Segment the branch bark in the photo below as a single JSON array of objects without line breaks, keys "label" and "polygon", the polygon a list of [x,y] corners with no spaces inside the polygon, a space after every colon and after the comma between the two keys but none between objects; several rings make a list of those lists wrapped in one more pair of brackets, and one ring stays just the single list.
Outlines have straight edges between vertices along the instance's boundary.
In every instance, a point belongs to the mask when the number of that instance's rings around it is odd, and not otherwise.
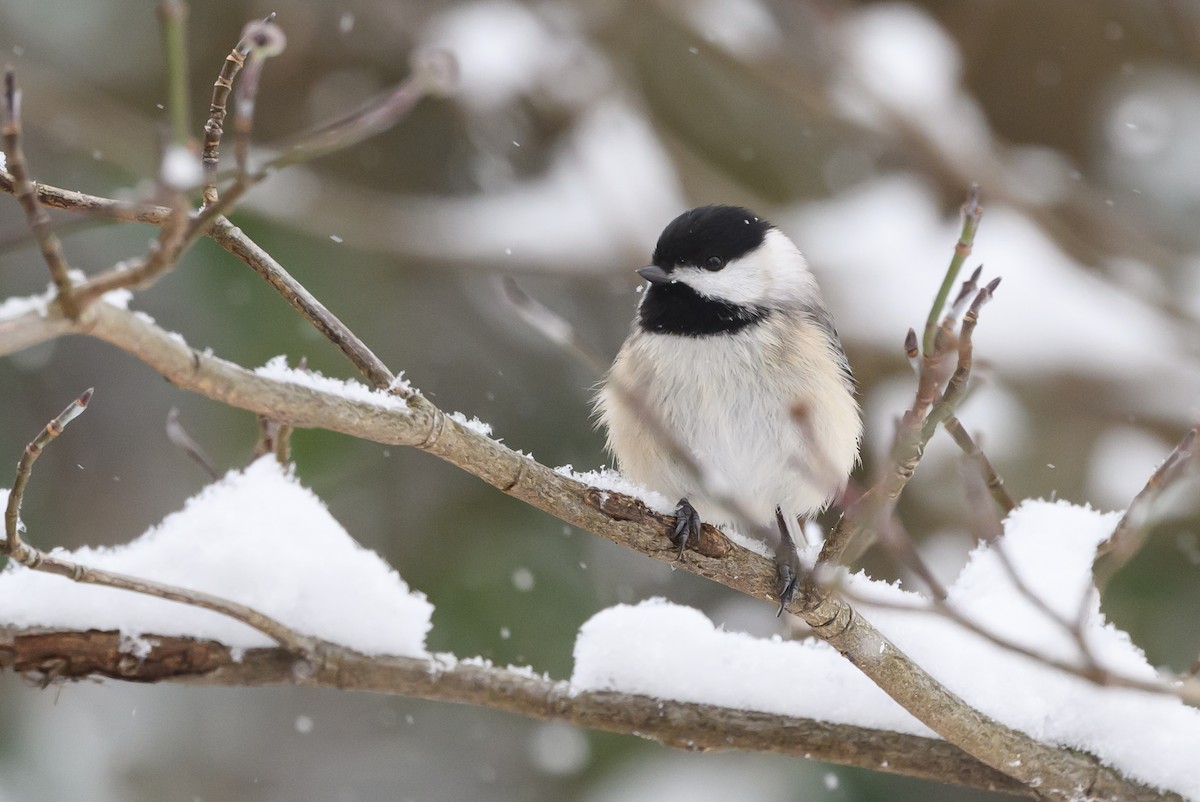
[{"label": "branch bark", "polygon": [[133,657],[116,632],[26,631],[0,629],[0,668],[39,677],[43,682],[100,677],[130,682],[160,682],[237,687],[292,685],[366,691],[487,707],[545,721],[558,721],[610,732],[641,735],[669,746],[695,751],[746,750],[796,756],[977,788],[1034,797],[1034,791],[977,761],[946,741],[880,730],[610,692],[571,693],[567,684],[508,669],[439,658],[371,657],[349,653],[330,656],[318,667],[281,648],[250,649],[235,655],[221,643],[163,636],[146,637],[153,646],[145,657]]}]

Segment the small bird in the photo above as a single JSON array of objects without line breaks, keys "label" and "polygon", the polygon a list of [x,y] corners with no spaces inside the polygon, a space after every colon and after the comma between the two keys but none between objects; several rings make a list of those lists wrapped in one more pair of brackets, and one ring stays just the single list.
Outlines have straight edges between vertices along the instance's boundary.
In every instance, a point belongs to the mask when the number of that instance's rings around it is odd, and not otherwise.
[{"label": "small bird", "polygon": [[822,510],[839,495],[857,461],[862,428],[852,375],[837,332],[804,257],[788,237],[770,223],[742,207],[715,205],[691,209],[670,222],[659,237],[650,265],[636,271],[647,282],[633,326],[595,398],[597,417],[607,430],[607,444],[624,475],[648,488],[678,500],[673,542],[681,551],[699,534],[702,520],[770,537],[779,571],[780,612],[793,599],[802,568],[795,544],[803,535],[799,519]]}]

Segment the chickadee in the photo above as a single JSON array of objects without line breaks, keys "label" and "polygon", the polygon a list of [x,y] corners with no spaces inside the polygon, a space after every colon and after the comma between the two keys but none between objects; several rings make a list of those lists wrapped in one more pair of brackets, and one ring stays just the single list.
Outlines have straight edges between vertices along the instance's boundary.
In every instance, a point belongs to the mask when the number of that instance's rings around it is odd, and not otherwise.
[{"label": "chickadee", "polygon": [[[840,340],[803,255],[783,232],[744,208],[721,205],[698,207],[677,217],[662,231],[649,266],[636,270],[648,282],[633,325],[596,398],[597,416],[607,429],[607,444],[626,477],[678,501],[673,542],[682,551],[699,533],[701,521],[732,525],[747,533],[770,533],[779,570],[781,611],[793,598],[801,568],[795,542],[802,534],[798,519],[824,509],[842,490],[857,460],[862,427],[853,380]],[[697,465],[679,457],[682,448]]]}]

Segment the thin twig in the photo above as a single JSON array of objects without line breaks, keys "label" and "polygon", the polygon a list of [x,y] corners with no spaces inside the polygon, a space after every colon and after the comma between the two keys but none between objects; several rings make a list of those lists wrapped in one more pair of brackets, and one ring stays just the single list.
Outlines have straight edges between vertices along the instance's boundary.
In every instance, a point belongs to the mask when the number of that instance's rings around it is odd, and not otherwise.
[{"label": "thin twig", "polygon": [[525,292],[511,275],[498,280],[500,297],[507,302],[520,318],[552,344],[566,351],[580,362],[590,371],[598,376],[608,372],[607,362],[581,337],[569,322]]},{"label": "thin twig", "polygon": [[279,621],[245,605],[204,592],[113,572],[90,568],[31,548],[31,560],[21,562],[26,567],[65,577],[76,582],[120,589],[209,610],[245,624],[269,637],[294,654],[304,656],[312,654],[317,646],[318,640],[294,630]]},{"label": "thin twig", "polygon": [[19,461],[16,476],[8,497],[5,515],[5,525],[6,539],[2,547],[3,553],[23,563],[32,550],[20,539],[24,527],[20,518],[20,510],[25,489],[32,473],[32,467],[48,443],[62,433],[67,425],[85,411],[95,389],[89,388],[48,423],[34,439],[27,444]]},{"label": "thin twig", "polygon": [[241,69],[246,57],[235,48],[228,55],[214,84],[208,119],[204,127],[204,139],[202,156],[205,178],[203,189],[203,202],[206,207],[218,201],[217,180],[217,171],[219,164],[219,147],[223,131],[223,125],[227,110],[226,102],[232,88],[233,79]]},{"label": "thin twig", "polygon": [[268,160],[255,171],[247,172],[240,163],[234,181],[217,200],[215,192],[216,160],[209,178],[213,182],[214,192],[211,202],[206,194],[205,208],[194,219],[188,235],[188,243],[209,232],[222,215],[232,210],[248,191],[276,170],[352,146],[393,126],[408,115],[421,98],[449,93],[457,79],[457,66],[451,54],[435,49],[413,59],[413,72],[392,90],[373,99],[356,111],[321,128],[301,136],[292,145],[285,145],[282,153]]},{"label": "thin twig", "polygon": [[968,458],[975,464],[991,497],[1004,515],[1010,513],[1016,505],[1004,486],[1004,482],[992,464],[990,460],[963,426],[957,416],[951,414],[944,422],[943,427]]},{"label": "thin twig", "polygon": [[219,480],[220,476],[213,461],[204,450],[188,433],[179,419],[179,410],[173,406],[167,414],[165,429],[168,440],[204,469],[213,481]]},{"label": "thin twig", "polygon": [[408,115],[418,101],[427,96],[444,96],[453,92],[458,82],[458,65],[449,52],[437,49],[418,52],[410,62],[411,74],[389,91],[374,98],[355,111],[314,131],[303,134],[292,144],[284,146],[282,153],[266,162],[263,172],[308,160],[352,146],[393,126]]},{"label": "thin twig", "polygon": [[[66,211],[119,222],[161,225],[172,211],[170,207],[149,203],[136,203],[99,196],[39,183],[34,188],[39,202],[44,205]],[[16,180],[10,173],[0,170],[0,190],[15,195],[18,188]]]},{"label": "thin twig", "polygon": [[1194,446],[1200,427],[1193,427],[1183,437],[1162,463],[1152,474],[1144,486],[1133,499],[1109,538],[1098,547],[1096,560],[1093,566],[1098,586],[1102,589],[1115,573],[1135,556],[1145,543],[1148,536],[1148,526],[1153,505],[1164,489],[1177,479],[1190,464],[1194,456]]},{"label": "thin twig", "polygon": [[[227,114],[227,101],[233,86],[233,81],[244,65],[247,56],[254,43],[246,40],[245,29],[242,37],[226,58],[214,84],[208,119],[204,127],[205,136],[203,145],[202,162],[205,174],[203,193],[204,206],[208,206],[218,201],[217,184],[217,172],[219,165],[219,147],[223,133],[224,120]],[[273,11],[263,22],[270,23],[276,15]]]},{"label": "thin twig", "polygon": [[1176,697],[1193,706],[1200,704],[1200,683],[1188,681],[1187,675],[1165,676],[1151,681],[1130,675],[1113,673],[1095,661],[1087,661],[1082,665],[1057,658],[1000,635],[967,616],[944,600],[931,598],[923,605],[896,602],[860,594],[842,584],[832,585],[847,599],[866,609],[871,608],[909,613],[943,616],[962,628],[1006,651],[1023,656],[1043,665],[1099,686],[1123,688]]},{"label": "thin twig", "polygon": [[319,642],[247,606],[205,593],[114,572],[90,568],[30,546],[21,539],[20,508],[25,489],[32,474],[32,466],[48,443],[63,432],[64,427],[85,411],[94,390],[90,388],[47,424],[27,446],[19,463],[15,480],[9,496],[5,517],[6,538],[2,548],[5,554],[28,568],[66,577],[76,582],[126,590],[207,609],[237,620],[263,633],[299,656],[311,654]]},{"label": "thin twig", "polygon": [[[413,59],[413,72],[392,90],[375,98],[356,111],[313,132],[302,135],[291,145],[285,145],[282,153],[268,160],[253,172],[238,169],[234,182],[227,188],[219,200],[214,196],[211,202],[206,198],[205,207],[193,222],[188,241],[204,235],[220,216],[230,211],[251,188],[278,169],[312,159],[352,146],[393,126],[408,115],[420,99],[429,96],[437,96],[449,93],[457,80],[457,66],[452,56],[444,51],[432,50]],[[214,168],[209,180],[215,182],[217,174]]]},{"label": "thin twig", "polygon": [[250,462],[254,462],[260,457],[276,452],[276,437],[281,426],[280,422],[264,415],[257,415],[258,433],[254,447],[251,453]]},{"label": "thin twig", "polygon": [[[265,20],[248,23],[234,53],[249,57],[248,66],[240,86],[242,90],[235,122],[238,180],[222,202],[214,195],[209,199],[209,190],[216,192],[215,169],[219,155],[216,149],[220,138],[220,124],[223,120],[225,96],[218,98],[214,89],[214,103],[221,102],[221,108],[206,127],[205,158],[201,161],[205,169],[205,207],[194,219],[189,215],[183,186],[166,174],[166,160],[179,157],[177,145],[166,148],[160,182],[173,195],[172,212],[163,226],[158,239],[148,256],[132,267],[111,270],[89,282],[81,292],[85,305],[114,289],[124,287],[145,288],[154,283],[160,275],[174,266],[180,255],[205,233],[225,209],[232,208],[248,188],[243,181],[255,95],[264,60],[283,51],[285,40],[282,31],[271,22],[273,13]],[[229,82],[238,73],[226,60]],[[222,77],[218,77],[218,85],[223,85]],[[171,18],[164,12],[164,21]]]},{"label": "thin twig", "polygon": [[934,340],[938,321],[962,265],[970,254],[983,209],[980,203],[980,186],[973,183],[969,189],[966,201],[962,207],[963,223],[960,237],[955,247],[955,251],[926,321],[923,343],[923,352],[927,357],[934,352],[935,346]]},{"label": "thin twig", "polygon": [[915,539],[905,530],[892,508],[889,518],[874,522],[874,528],[879,534],[879,538],[900,561],[925,584],[932,598],[936,603],[944,604],[948,596],[948,591],[937,578],[917,550]]},{"label": "thin twig", "polygon": [[817,564],[852,563],[870,544],[869,534],[879,522],[888,520],[899,497],[912,477],[928,443],[939,425],[951,416],[965,393],[973,362],[973,335],[981,308],[990,298],[1001,280],[997,278],[977,292],[963,320],[957,343],[958,357],[956,368],[939,397],[936,396],[937,380],[932,376],[940,371],[940,362],[944,355],[939,351],[923,358],[916,397],[912,408],[905,412],[884,476],[861,498],[859,503],[846,510],[825,541]]},{"label": "thin twig", "polygon": [[[900,450],[908,455],[895,461],[890,475],[894,479],[879,498],[879,505],[867,526],[884,535],[886,544],[913,570],[924,579],[936,599],[952,619],[963,622],[964,618],[944,603],[945,594],[908,540],[901,537],[885,537],[892,531],[895,504],[908,480],[913,475],[926,445],[940,424],[947,428],[950,420],[957,421],[953,413],[965,395],[973,365],[973,336],[982,306],[991,299],[1001,280],[996,278],[977,291],[964,317],[958,336],[958,358],[956,367],[941,396],[925,418],[915,442],[911,439],[916,427],[911,425],[900,443]],[[1001,541],[992,544],[1003,567],[1017,589],[1036,608],[1071,636],[1090,670],[1097,665],[1079,623],[1068,620],[1054,610],[1029,587],[1010,560]],[[1008,512],[1015,506],[1003,490],[1002,483],[986,458],[958,423],[957,431],[978,454],[982,464],[990,470],[989,490],[994,482],[999,494],[997,501],[1002,507],[1007,498]],[[960,308],[969,290],[977,287],[978,269],[967,281],[954,306]],[[957,310],[951,310],[938,334],[950,338]]]},{"label": "thin twig", "polygon": [[379,389],[392,388],[395,395],[406,397],[405,391],[398,386],[393,387],[394,375],[387,367],[356,334],[318,300],[278,262],[237,227],[222,217],[214,225],[209,235],[212,240],[251,268],[274,289],[327,339],[331,342],[357,367],[372,386]]},{"label": "thin twig", "polygon": [[79,316],[81,308],[74,296],[68,264],[62,250],[61,242],[52,230],[49,216],[39,202],[34,183],[29,176],[22,143],[21,92],[17,86],[12,68],[7,68],[4,78],[3,120],[0,126],[8,168],[11,172],[13,186],[12,191],[24,210],[28,225],[34,236],[58,293],[58,300],[67,316],[73,320]]},{"label": "thin twig", "polygon": [[281,424],[276,435],[275,440],[274,456],[279,464],[286,466],[290,464],[291,460],[291,437],[294,430],[291,426],[285,424]]},{"label": "thin twig", "polygon": [[961,286],[959,294],[951,304],[947,313],[941,324],[943,328],[951,328],[979,290],[978,282],[984,269],[981,263]]},{"label": "thin twig", "polygon": [[235,159],[237,167],[237,181],[243,180],[248,171],[248,155],[258,88],[266,59],[281,54],[286,46],[286,38],[281,28],[273,23],[274,13],[265,20],[248,23],[243,30],[242,40],[249,44],[248,58],[241,79],[235,92]]},{"label": "thin twig", "polygon": [[189,9],[183,0],[161,0],[158,6],[158,15],[162,33],[167,79],[167,105],[171,134],[170,141],[175,146],[186,147],[190,138],[190,125],[189,121],[190,99],[188,84],[188,75],[186,37],[186,23]]}]

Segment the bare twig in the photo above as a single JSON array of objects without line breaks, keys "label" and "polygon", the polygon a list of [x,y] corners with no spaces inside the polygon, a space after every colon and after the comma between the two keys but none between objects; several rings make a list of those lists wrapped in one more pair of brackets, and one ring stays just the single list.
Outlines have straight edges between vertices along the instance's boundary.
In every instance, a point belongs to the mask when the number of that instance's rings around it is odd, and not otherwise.
[{"label": "bare twig", "polygon": [[890,517],[875,522],[875,527],[880,539],[894,555],[898,556],[901,562],[926,585],[935,604],[944,605],[948,596],[948,592],[916,550],[916,542],[900,522],[893,508]]},{"label": "bare twig", "polygon": [[951,415],[944,422],[943,426],[967,457],[975,464],[991,497],[1004,515],[1010,513],[1016,505],[1004,486],[1003,481],[986,455],[962,425],[957,416]]},{"label": "bare twig", "polygon": [[[267,454],[272,454],[279,464],[286,466],[291,462],[291,438],[294,428],[277,420],[262,415],[258,415],[259,434],[252,452],[251,462]],[[301,371],[307,371],[307,359],[302,357],[296,368]]]},{"label": "bare twig", "polygon": [[[161,225],[171,213],[170,207],[149,203],[134,203],[98,196],[39,183],[33,186],[39,203],[50,207],[72,212],[122,222]],[[0,190],[15,195],[18,190],[18,184],[14,176],[0,169]]]},{"label": "bare twig", "polygon": [[[370,384],[379,389],[392,387],[395,376],[356,334],[320,302],[281,265],[237,227],[222,217],[215,223],[209,235],[216,243],[250,267],[273,288],[359,369]],[[394,386],[393,393],[403,396],[405,391]]]},{"label": "bare twig", "polygon": [[193,220],[188,242],[206,234],[221,216],[233,209],[249,190],[277,169],[312,159],[351,146],[387,129],[406,117],[422,97],[450,92],[457,79],[457,67],[451,55],[443,51],[434,50],[414,58],[412,74],[391,91],[374,99],[358,110],[312,133],[301,136],[294,144],[284,147],[283,153],[268,160],[257,171],[247,172],[239,168],[236,179],[218,200],[215,191],[215,158],[210,178],[214,187],[212,201],[206,196],[205,207]]},{"label": "bare twig", "polygon": [[1143,488],[1134,498],[1109,538],[1098,547],[1094,570],[1098,586],[1103,588],[1111,577],[1135,556],[1145,543],[1148,533],[1148,525],[1153,505],[1164,489],[1177,479],[1190,464],[1194,456],[1194,445],[1200,427],[1193,427],[1183,437],[1163,462],[1152,474]]},{"label": "bare twig", "polygon": [[510,275],[497,280],[501,298],[507,302],[520,318],[552,344],[566,351],[597,376],[603,375],[608,369],[607,361],[603,358],[580,336],[572,325],[555,312],[528,295]]},{"label": "bare twig", "polygon": [[914,405],[903,416],[885,475],[854,506],[847,510],[827,538],[821,552],[818,564],[851,563],[870,545],[869,533],[891,517],[896,502],[912,477],[928,443],[939,425],[949,418],[965,393],[973,361],[973,334],[981,307],[990,299],[1000,280],[996,279],[977,292],[963,320],[958,339],[958,359],[956,367],[939,398],[936,394],[942,356],[940,350],[923,358]]},{"label": "bare twig", "polygon": [[248,171],[248,153],[258,88],[265,60],[282,52],[286,45],[286,38],[281,28],[273,23],[274,13],[265,20],[249,22],[243,30],[242,41],[249,44],[248,58],[241,80],[235,93],[236,103],[234,126],[235,134],[235,153],[237,168],[237,181],[243,180]]},{"label": "bare twig", "polygon": [[410,63],[411,73],[393,89],[369,101],[359,109],[315,131],[304,134],[289,146],[284,146],[282,153],[266,162],[263,171],[306,161],[354,145],[391,127],[406,116],[422,97],[446,95],[454,91],[458,78],[458,68],[453,56],[445,50],[418,51]]},{"label": "bare twig", "polygon": [[[188,242],[206,234],[221,216],[232,209],[250,189],[277,169],[321,156],[348,147],[385,130],[405,118],[421,98],[451,91],[458,72],[453,59],[447,52],[435,50],[414,59],[412,74],[391,91],[374,99],[358,110],[312,133],[301,136],[294,144],[284,147],[283,153],[269,160],[254,172],[238,172],[237,178],[220,199],[206,200],[205,207],[193,220]],[[211,178],[215,181],[215,171]]]},{"label": "bare twig", "polygon": [[[202,158],[205,174],[203,193],[204,205],[209,206],[217,202],[218,198],[217,186],[217,172],[219,164],[219,147],[223,132],[224,121],[227,113],[227,101],[233,86],[233,81],[242,68],[251,49],[255,46],[255,42],[246,38],[251,25],[247,25],[242,37],[226,58],[214,84],[208,120],[203,128],[205,133]],[[261,24],[271,23],[276,15],[273,11]],[[253,33],[259,32],[254,28]]]},{"label": "bare twig", "polygon": [[[1187,675],[1165,676],[1160,679],[1148,680],[1133,676],[1113,673],[1083,653],[1085,662],[1081,664],[1058,658],[1000,635],[991,629],[968,617],[955,607],[944,600],[931,598],[926,606],[887,601],[858,594],[852,589],[840,584],[835,587],[847,600],[858,604],[863,608],[942,616],[1003,650],[1026,657],[1040,664],[1100,686],[1130,689],[1178,697],[1188,705],[1200,706],[1200,682],[1190,681]],[[1028,589],[1017,589],[1024,595],[1028,595]]]},{"label": "bare twig", "polygon": [[171,143],[176,146],[187,147],[190,126],[188,117],[190,107],[186,39],[186,23],[189,9],[183,0],[161,0],[158,7],[158,13],[162,34],[166,66],[168,93],[167,107],[170,121]]},{"label": "bare twig", "polygon": [[179,420],[179,410],[173,406],[169,411],[166,420],[165,430],[169,441],[202,467],[214,482],[221,477],[214,463],[204,450],[188,433]]},{"label": "bare twig", "polygon": [[980,189],[978,184],[972,184],[962,209],[963,223],[960,237],[955,247],[955,251],[942,283],[935,298],[926,322],[923,341],[923,352],[927,357],[933,353],[935,346],[934,339],[938,321],[962,265],[970,254],[983,209],[980,203]]},{"label": "bare twig", "polygon": [[281,426],[279,422],[263,415],[257,415],[258,435],[250,459],[251,463],[261,457],[276,452],[276,437]]},{"label": "bare twig", "polygon": [[15,480],[8,497],[5,515],[5,525],[6,539],[2,548],[3,553],[20,562],[25,562],[32,549],[23,543],[20,535],[24,527],[19,515],[24,493],[32,472],[32,467],[48,443],[62,433],[66,425],[85,411],[95,389],[89,388],[44,427],[34,439],[27,444],[19,461]]},{"label": "bare twig", "polygon": [[21,92],[16,83],[13,71],[9,67],[4,76],[3,120],[0,126],[8,166],[12,176],[12,192],[23,207],[29,227],[35,238],[58,293],[58,300],[68,317],[76,319],[81,309],[74,296],[68,265],[59,240],[52,230],[49,216],[39,202],[34,183],[29,177],[22,143]]},{"label": "bare twig", "polygon": [[297,632],[283,624],[247,606],[205,593],[127,575],[87,567],[55,555],[46,553],[25,543],[19,535],[23,527],[20,517],[21,500],[32,472],[32,466],[47,444],[61,433],[66,426],[86,409],[94,390],[89,389],[49,423],[27,446],[19,463],[15,480],[9,496],[5,517],[5,540],[2,552],[26,567],[65,577],[80,583],[98,585],[131,591],[214,611],[241,622],[263,633],[297,655],[311,654],[318,644],[317,640]]},{"label": "bare twig", "polygon": [[[205,207],[188,221],[187,231],[181,235],[178,225],[182,206],[176,203],[174,214],[170,208],[147,205],[132,205],[61,189],[36,187],[37,194],[60,208],[103,214],[114,219],[163,224],[169,221],[151,254],[132,267],[119,266],[81,285],[81,294],[89,303],[114,288],[147,286],[199,237],[206,234],[254,269],[352,361],[375,387],[392,387],[394,376],[358,337],[267,254],[222,216],[252,185],[267,174],[265,170],[236,181],[223,198],[217,198],[215,180],[219,157],[218,150],[229,90],[248,53],[258,48],[268,55],[279,39],[263,27],[274,17],[247,27],[247,34],[230,55],[216,83],[206,133],[204,162],[206,169]],[[413,74],[393,92],[310,138],[301,141],[267,168],[277,167],[354,144],[403,118],[422,95],[450,92],[458,74],[453,58],[441,51],[431,51],[414,58]],[[19,195],[23,185],[17,176],[0,172],[0,188]],[[27,196],[36,204],[33,187]]]}]

